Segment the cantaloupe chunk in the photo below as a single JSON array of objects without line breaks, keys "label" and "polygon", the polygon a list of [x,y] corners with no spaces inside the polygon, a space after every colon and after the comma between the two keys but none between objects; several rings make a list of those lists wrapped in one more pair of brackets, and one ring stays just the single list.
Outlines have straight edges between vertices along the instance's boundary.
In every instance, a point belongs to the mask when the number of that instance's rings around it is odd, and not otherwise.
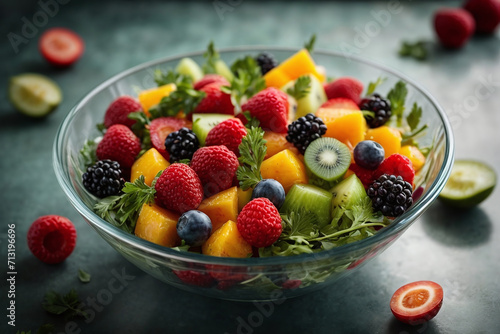
[{"label": "cantaloupe chunk", "polygon": [[143,91],[138,94],[138,99],[142,107],[144,112],[149,116],[149,109],[160,102],[162,98],[168,96],[172,91],[176,90],[176,85],[172,83],[170,84],[163,85],[157,88],[148,89]]},{"label": "cantaloupe chunk", "polygon": [[233,187],[216,194],[203,200],[199,206],[198,210],[205,213],[210,219],[212,223],[212,232],[216,230],[229,220],[236,221],[238,213],[238,198],[237,187]]},{"label": "cantaloupe chunk", "polygon": [[236,223],[231,220],[229,220],[216,230],[202,246],[202,254],[221,257],[226,257],[245,258],[252,254],[252,246],[246,242],[238,231]]},{"label": "cantaloupe chunk", "polygon": [[167,168],[170,164],[155,148],[151,148],[143,154],[140,158],[136,160],[132,166],[131,171],[131,182],[133,182],[141,176],[139,175],[144,175],[145,179],[145,183],[150,186],[154,178],[158,172]]},{"label": "cantaloupe chunk", "polygon": [[286,193],[295,183],[307,183],[308,180],[305,166],[295,153],[288,149],[286,149],[263,161],[260,171],[263,179],[274,179],[282,185]]},{"label": "cantaloupe chunk", "polygon": [[154,243],[167,247],[174,247],[179,245],[181,241],[177,233],[176,225],[179,218],[179,215],[160,207],[155,204],[150,205],[148,204],[144,204],[141,209],[134,232],[136,236]]},{"label": "cantaloupe chunk", "polygon": [[362,113],[360,110],[330,108],[320,108],[316,113],[317,117],[321,118],[327,127],[327,130],[324,136],[327,137],[331,137],[335,138],[348,146],[351,152],[357,144],[365,139],[366,130],[367,130],[366,122]]},{"label": "cantaloupe chunk", "polygon": [[294,145],[286,140],[286,134],[282,133],[278,133],[270,131],[266,131],[263,138],[266,142],[267,152],[266,150],[265,160],[280,152],[284,150],[284,149],[288,149],[295,153],[295,154],[299,154],[298,148],[297,150]]},{"label": "cantaloupe chunk", "polygon": [[423,166],[426,160],[425,156],[422,153],[416,146],[410,145],[406,145],[401,147],[400,154],[405,156],[410,159],[412,163],[415,170],[416,171],[420,170]]},{"label": "cantaloupe chunk", "polygon": [[252,195],[253,189],[251,188],[244,190],[242,188],[238,187],[237,189],[238,203],[238,212],[240,212],[243,208],[250,200]]},{"label": "cantaloupe chunk", "polygon": [[384,125],[377,128],[369,129],[366,133],[365,140],[372,140],[380,144],[384,149],[386,158],[391,155],[396,153],[400,153],[402,136],[399,130]]}]

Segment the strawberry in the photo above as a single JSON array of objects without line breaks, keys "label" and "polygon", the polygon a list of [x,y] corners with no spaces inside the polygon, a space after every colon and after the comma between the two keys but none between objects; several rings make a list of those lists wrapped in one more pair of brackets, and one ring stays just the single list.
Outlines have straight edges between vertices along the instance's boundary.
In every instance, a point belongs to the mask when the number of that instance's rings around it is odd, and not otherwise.
[{"label": "strawberry", "polygon": [[190,165],[200,179],[203,186],[204,193],[206,197],[209,197],[232,186],[234,177],[239,164],[237,156],[225,146],[221,145],[215,146],[208,146],[200,148],[195,152],[191,161]]},{"label": "strawberry", "polygon": [[464,4],[463,8],[469,12],[475,20],[476,32],[483,34],[490,34],[494,33],[500,23],[500,0],[469,0]]},{"label": "strawberry", "polygon": [[96,153],[99,160],[109,159],[110,160],[117,161],[123,168],[130,168],[133,164],[137,155],[138,155],[141,149],[141,143],[139,138],[126,126],[122,124],[114,124],[105,133],[103,138],[99,143],[97,147]]},{"label": "strawberry", "polygon": [[169,162],[170,157],[168,153],[165,148],[165,140],[167,136],[171,133],[179,130],[184,127],[191,129],[192,125],[190,121],[181,118],[169,117],[160,117],[151,121],[149,128],[151,143],[154,148]]},{"label": "strawberry", "polygon": [[354,78],[350,77],[340,77],[332,82],[325,84],[324,89],[328,99],[339,98],[346,98],[352,100],[355,104],[359,104],[361,98],[361,94],[363,90],[363,84],[358,80]]},{"label": "strawberry", "polygon": [[156,194],[155,199],[156,204],[167,209],[175,212],[181,214],[187,211],[197,209],[203,198],[203,191],[201,183],[196,173],[192,168],[185,164],[179,163],[174,163],[164,170],[158,179],[155,185]]},{"label": "strawberry", "polygon": [[205,86],[209,84],[216,83],[220,85],[218,86],[230,86],[230,84],[228,80],[224,77],[220,75],[216,74],[206,74],[203,78],[196,82],[193,87],[196,90],[200,90]]},{"label": "strawberry", "polygon": [[352,100],[348,98],[344,98],[340,97],[338,98],[334,98],[329,100],[325,102],[321,105],[321,108],[338,109],[340,109],[359,110],[360,109],[358,105]]},{"label": "strawberry", "polygon": [[182,270],[184,271],[173,270],[174,274],[183,282],[190,285],[194,285],[204,287],[209,287],[215,284],[215,279],[207,273],[205,272],[190,270]]},{"label": "strawberry", "polygon": [[415,173],[411,160],[404,156],[399,154],[392,154],[384,160],[374,172],[373,175],[373,180],[378,179],[381,175],[386,174],[391,175],[400,176],[406,181],[413,185]]},{"label": "strawberry", "polygon": [[260,197],[262,198],[255,198],[245,205],[237,218],[237,228],[244,240],[254,247],[266,247],[271,245],[277,241],[282,231],[281,217],[277,209],[269,199]]},{"label": "strawberry", "polygon": [[354,163],[352,163],[349,168],[352,172],[353,171],[360,180],[365,187],[366,189],[375,179],[374,174],[374,170],[367,169],[360,166]]},{"label": "strawberry", "polygon": [[242,111],[249,111],[250,115],[257,118],[260,122],[260,126],[265,130],[268,130],[280,133],[287,133],[288,117],[288,110],[289,104],[287,96],[285,93],[273,87],[268,87],[250,98],[246,103],[242,105]]},{"label": "strawberry", "polygon": [[[219,82],[214,82],[203,86],[200,90],[206,93],[206,95],[197,106],[193,112],[194,113],[213,113],[234,115],[234,107],[231,100],[231,95],[221,91],[221,86]],[[188,114],[188,117],[192,118],[192,114]]]},{"label": "strawberry", "polygon": [[247,132],[246,128],[243,124],[240,119],[234,118],[223,121],[210,130],[206,138],[205,144],[207,146],[224,145],[230,150],[238,156],[239,156],[239,151],[238,147],[241,143],[242,139],[246,136]]},{"label": "strawberry", "polygon": [[68,219],[64,217],[56,215],[47,215],[40,217],[33,222],[28,231],[27,237],[28,247],[33,254],[41,261],[50,264],[54,264],[59,263],[66,259],[72,252],[75,248],[77,235],[76,230],[72,222]]},{"label": "strawberry", "polygon": [[115,124],[121,124],[125,125],[130,128],[134,125],[136,121],[127,117],[130,113],[138,111],[142,111],[142,108],[138,101],[133,98],[129,96],[120,96],[111,103],[106,111],[104,118],[104,126],[107,128]]},{"label": "strawberry", "polygon": [[465,45],[473,33],[475,28],[475,23],[471,14],[465,10],[460,8],[443,8],[436,12],[434,18],[434,25],[435,31],[442,45],[447,48],[458,49]]}]

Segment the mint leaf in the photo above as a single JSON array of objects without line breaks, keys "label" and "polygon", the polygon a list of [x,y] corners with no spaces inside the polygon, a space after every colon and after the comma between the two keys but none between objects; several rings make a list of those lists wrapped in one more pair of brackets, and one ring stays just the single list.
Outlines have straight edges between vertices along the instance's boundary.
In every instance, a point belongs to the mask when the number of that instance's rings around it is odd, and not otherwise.
[{"label": "mint leaf", "polygon": [[416,59],[420,61],[426,60],[428,56],[427,42],[423,41],[418,41],[413,43],[405,41],[403,41],[401,46],[399,50],[399,55],[403,57],[410,57]]},{"label": "mint leaf", "polygon": [[316,34],[313,34],[309,40],[304,44],[304,48],[310,53],[314,52],[313,51],[316,40]]},{"label": "mint leaf", "polygon": [[78,276],[79,280],[83,283],[87,283],[90,282],[91,276],[90,274],[85,271],[81,269],[80,268],[78,272]]},{"label": "mint leaf", "polygon": [[311,79],[309,75],[303,75],[298,78],[295,82],[293,87],[287,89],[287,94],[291,95],[293,97],[297,100],[299,100],[309,94],[311,87]]},{"label": "mint leaf", "polygon": [[387,80],[387,78],[384,78],[380,77],[374,82],[369,82],[366,94],[367,96],[371,95],[376,91],[377,87]]},{"label": "mint leaf", "polygon": [[395,85],[389,92],[387,96],[391,104],[392,113],[396,118],[399,127],[400,126],[405,108],[405,102],[408,92],[406,85],[406,83],[402,81],[398,81]]}]

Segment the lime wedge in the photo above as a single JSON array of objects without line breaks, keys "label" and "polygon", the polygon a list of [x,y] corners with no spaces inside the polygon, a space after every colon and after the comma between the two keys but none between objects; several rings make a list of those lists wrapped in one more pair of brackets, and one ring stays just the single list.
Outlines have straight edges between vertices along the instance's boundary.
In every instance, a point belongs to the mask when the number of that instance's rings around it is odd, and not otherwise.
[{"label": "lime wedge", "polygon": [[53,81],[47,77],[39,74],[30,73],[26,73],[11,77],[10,81],[8,94],[10,100],[15,107],[17,109],[24,114],[33,117],[44,117],[54,110],[60,103],[62,99],[62,94],[58,85]]},{"label": "lime wedge", "polygon": [[479,161],[461,160],[456,160],[452,169],[450,177],[439,197],[445,203],[454,207],[463,208],[470,208],[477,205],[487,198],[492,192],[496,184],[496,173],[491,167]]}]

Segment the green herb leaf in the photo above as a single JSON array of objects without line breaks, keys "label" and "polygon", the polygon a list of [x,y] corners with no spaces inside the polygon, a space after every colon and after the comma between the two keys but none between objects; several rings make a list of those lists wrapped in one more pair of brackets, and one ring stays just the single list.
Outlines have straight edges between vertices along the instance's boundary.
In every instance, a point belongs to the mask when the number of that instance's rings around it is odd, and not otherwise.
[{"label": "green herb leaf", "polygon": [[406,85],[406,83],[402,81],[398,81],[394,87],[390,90],[387,96],[391,104],[392,113],[396,118],[398,126],[401,126],[402,119],[405,108],[405,102],[408,92]]},{"label": "green herb leaf", "polygon": [[83,283],[87,283],[90,282],[91,276],[90,274],[85,271],[81,269],[80,268],[78,272],[78,276],[79,280]]},{"label": "green herb leaf", "polygon": [[87,315],[81,308],[82,303],[79,299],[77,292],[73,288],[65,295],[61,295],[55,291],[51,291],[47,292],[42,303],[42,306],[47,312],[58,315],[65,315],[68,319],[76,316],[87,317]]},{"label": "green herb leaf", "polygon": [[187,244],[186,244],[185,240],[182,240],[181,243],[181,245],[176,247],[172,247],[173,250],[176,250],[182,252],[187,252],[191,246]]},{"label": "green herb leaf", "polygon": [[150,124],[150,120],[144,112],[140,111],[136,111],[128,114],[128,118],[136,121],[131,128],[134,133],[137,137],[141,139],[141,150],[137,158],[139,157],[152,147],[151,140],[149,133],[148,125]]},{"label": "green herb leaf", "polygon": [[422,115],[422,108],[418,106],[416,102],[415,102],[410,113],[406,118],[406,119],[411,131],[415,130],[418,126]]},{"label": "green herb leaf", "polygon": [[387,78],[384,78],[380,77],[374,82],[370,82],[368,85],[367,91],[366,94],[367,96],[371,95],[376,91],[377,87],[383,83],[383,82],[387,80]]},{"label": "green herb leaf", "polygon": [[152,119],[162,117],[175,116],[182,111],[186,115],[192,112],[206,95],[204,91],[199,91],[194,89],[192,84],[184,81],[177,84],[177,89],[161,99],[160,103],[150,108],[149,111]]},{"label": "green herb leaf", "polygon": [[316,34],[313,34],[309,40],[304,44],[304,48],[308,50],[309,53],[312,53],[313,51],[316,40]]},{"label": "green herb leaf", "polygon": [[213,41],[211,41],[208,46],[206,52],[202,55],[205,59],[205,64],[202,65],[202,69],[205,74],[216,73],[216,64],[219,59],[220,59],[220,55],[219,54],[215,49]]},{"label": "green herb leaf", "polygon": [[293,97],[297,100],[299,100],[309,94],[311,87],[311,79],[309,75],[303,75],[298,78],[295,82],[293,87],[287,89],[287,94],[291,95]]},{"label": "green herb leaf", "polygon": [[399,55],[403,57],[411,57],[420,61],[426,60],[428,56],[427,42],[423,41],[418,41],[413,43],[405,41],[403,41],[399,51]]},{"label": "green herb leaf", "polygon": [[253,117],[251,116],[249,111],[245,111],[241,113],[246,117],[247,122],[245,126],[248,129],[252,129],[250,128],[254,127],[256,128],[260,126],[260,121],[255,117]]},{"label": "green herb leaf", "polygon": [[95,164],[95,163],[98,159],[96,154],[96,150],[98,145],[94,140],[86,140],[81,150],[80,149],[80,154],[82,158],[85,169]]},{"label": "green herb leaf", "polygon": [[158,86],[160,86],[172,83],[176,85],[183,83],[192,84],[192,79],[190,76],[184,75],[172,70],[168,70],[167,72],[162,72],[161,70],[157,69],[154,73],[154,79]]},{"label": "green herb leaf", "polygon": [[236,175],[242,189],[245,190],[255,186],[262,178],[260,171],[260,168],[267,151],[266,142],[263,138],[265,132],[260,128],[253,127],[247,131],[247,135],[243,138],[241,143],[239,146],[240,157],[238,159],[240,163]]}]

